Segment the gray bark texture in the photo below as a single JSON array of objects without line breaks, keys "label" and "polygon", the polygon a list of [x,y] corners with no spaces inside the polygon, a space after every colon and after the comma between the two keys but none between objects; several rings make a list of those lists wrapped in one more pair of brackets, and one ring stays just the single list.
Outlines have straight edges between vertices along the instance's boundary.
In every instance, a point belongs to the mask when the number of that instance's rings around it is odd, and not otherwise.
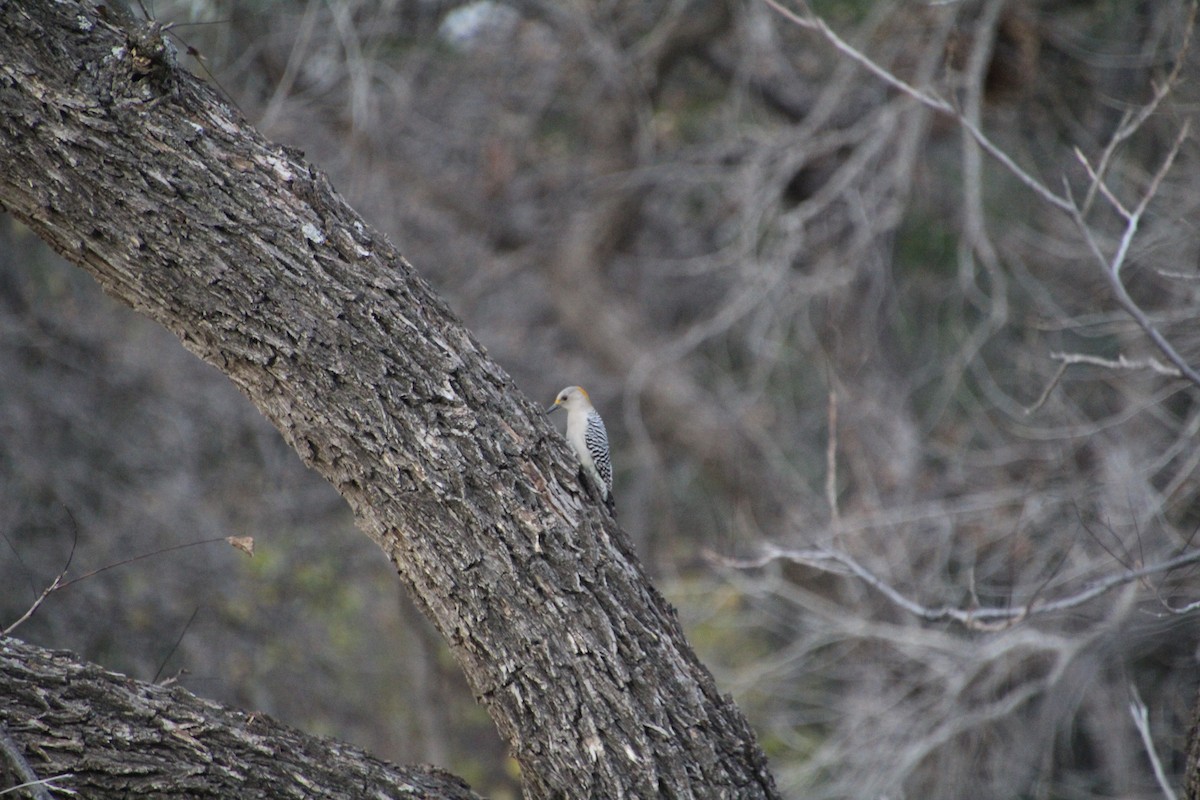
[{"label": "gray bark texture", "polygon": [[365,223],[299,153],[267,141],[200,82],[176,65],[172,49],[156,26],[113,25],[114,13],[92,3],[0,0],[0,205],[99,281],[106,291],[172,330],[193,353],[225,372],[275,425],[308,465],[330,480],[350,505],[361,528],[384,550],[452,651],[520,763],[527,797],[772,797],[778,794],[753,732],[730,698],[722,696],[684,638],[672,608],[650,585],[623,532],[589,494],[563,441],[392,245]]},{"label": "gray bark texture", "polygon": [[[261,715],[227,709],[182,690],[140,682],[80,661],[69,653],[45,650],[10,637],[0,641],[0,788],[54,778],[52,786],[74,791],[82,798],[326,798],[403,797],[454,800],[479,800],[461,780],[431,767],[395,767],[340,742],[315,738]],[[57,796],[44,787],[30,790],[26,796]]]},{"label": "gray bark texture", "polygon": [[1184,791],[1182,795],[1184,800],[1200,800],[1200,690],[1198,690],[1192,713],[1192,720],[1187,739],[1187,752],[1184,773]]}]

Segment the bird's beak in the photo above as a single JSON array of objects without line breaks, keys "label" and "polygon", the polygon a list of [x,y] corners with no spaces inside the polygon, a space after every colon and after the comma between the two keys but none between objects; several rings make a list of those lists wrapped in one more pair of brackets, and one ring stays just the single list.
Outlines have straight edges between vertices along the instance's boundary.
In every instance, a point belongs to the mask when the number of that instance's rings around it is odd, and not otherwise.
[{"label": "bird's beak", "polygon": [[545,414],[549,414],[557,410],[560,406],[557,400],[554,404],[545,410]]}]

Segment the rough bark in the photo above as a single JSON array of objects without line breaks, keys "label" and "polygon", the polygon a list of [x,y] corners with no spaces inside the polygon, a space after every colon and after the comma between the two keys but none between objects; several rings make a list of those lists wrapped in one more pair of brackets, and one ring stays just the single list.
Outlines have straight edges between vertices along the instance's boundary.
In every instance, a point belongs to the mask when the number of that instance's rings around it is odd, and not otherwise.
[{"label": "rough bark", "polygon": [[1200,690],[1198,690],[1192,713],[1192,721],[1187,740],[1186,760],[1183,775],[1185,783],[1183,796],[1184,800],[1200,800]]},{"label": "rough bark", "polygon": [[72,654],[47,650],[7,637],[0,644],[0,788],[67,774],[52,784],[88,798],[156,797],[323,798],[407,797],[470,800],[480,798],[456,778],[431,767],[401,768],[382,762],[344,743],[315,738],[263,716],[225,708],[180,689],[140,682],[77,660]]},{"label": "rough bark", "polygon": [[452,650],[519,761],[528,797],[769,797],[777,794],[760,748],[740,711],[717,688],[686,642],[669,604],[650,586],[623,533],[589,496],[561,439],[386,239],[372,230],[296,152],[268,142],[174,62],[171,50],[155,27],[115,28],[91,3],[0,2],[0,204],[68,258],[92,273],[108,292],[171,329],[192,352],[224,371],[279,429],[309,465],[330,480],[350,504],[360,526],[388,555]]}]

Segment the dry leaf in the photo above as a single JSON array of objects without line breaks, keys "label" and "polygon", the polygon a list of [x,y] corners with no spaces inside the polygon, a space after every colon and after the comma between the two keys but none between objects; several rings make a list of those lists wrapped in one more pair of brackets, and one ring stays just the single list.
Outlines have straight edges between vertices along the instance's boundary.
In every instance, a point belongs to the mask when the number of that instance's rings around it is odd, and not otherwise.
[{"label": "dry leaf", "polygon": [[251,536],[228,536],[225,540],[234,547],[249,556],[253,557],[254,553],[254,538]]}]

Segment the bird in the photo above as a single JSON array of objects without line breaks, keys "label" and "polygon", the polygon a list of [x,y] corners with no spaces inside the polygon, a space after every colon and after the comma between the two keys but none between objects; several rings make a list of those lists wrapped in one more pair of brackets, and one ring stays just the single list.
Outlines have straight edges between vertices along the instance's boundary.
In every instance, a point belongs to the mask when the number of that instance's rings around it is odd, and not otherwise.
[{"label": "bird", "polygon": [[577,456],[584,471],[600,490],[602,500],[611,513],[615,511],[612,490],[612,471],[610,449],[606,429],[601,417],[594,407],[586,390],[579,386],[568,386],[559,392],[553,404],[546,411],[547,415],[563,407],[568,412],[566,436],[568,442]]}]

